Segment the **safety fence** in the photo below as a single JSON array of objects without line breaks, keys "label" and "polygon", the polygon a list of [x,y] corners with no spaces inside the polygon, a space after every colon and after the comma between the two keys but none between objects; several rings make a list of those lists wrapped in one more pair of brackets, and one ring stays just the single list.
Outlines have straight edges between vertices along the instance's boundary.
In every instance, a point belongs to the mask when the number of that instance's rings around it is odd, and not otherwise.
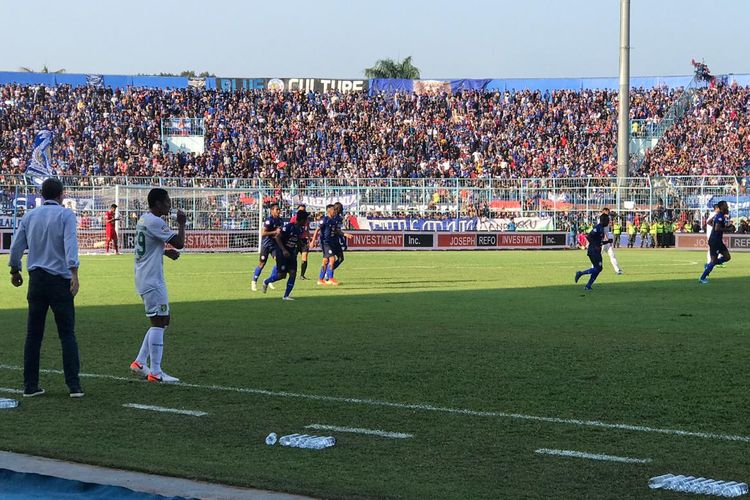
[{"label": "safety fence", "polygon": [[[746,195],[744,178],[704,177],[625,178],[463,179],[409,179],[391,178],[369,179],[295,179],[279,183],[260,179],[223,179],[136,177],[62,177],[66,190],[65,205],[77,214],[81,234],[104,233],[104,213],[113,205],[117,204],[117,228],[122,231],[133,230],[141,214],[147,210],[147,194],[152,187],[163,187],[169,191],[174,206],[188,213],[188,230],[201,232],[201,237],[210,242],[219,232],[227,233],[217,245],[227,249],[250,250],[257,248],[260,223],[271,203],[279,202],[286,217],[298,204],[305,203],[310,211],[320,213],[326,205],[337,201],[343,204],[352,228],[373,231],[379,230],[457,232],[468,231],[567,231],[572,223],[591,222],[605,205],[622,219],[701,220],[713,202],[728,200],[733,217],[746,217],[750,209],[750,196]],[[38,187],[22,176],[0,175],[0,229],[11,232],[25,212],[42,203]]]}]

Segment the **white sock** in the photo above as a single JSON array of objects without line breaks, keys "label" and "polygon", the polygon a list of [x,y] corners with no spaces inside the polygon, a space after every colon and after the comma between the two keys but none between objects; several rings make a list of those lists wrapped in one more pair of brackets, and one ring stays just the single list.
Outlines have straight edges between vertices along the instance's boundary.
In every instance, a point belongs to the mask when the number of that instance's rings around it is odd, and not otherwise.
[{"label": "white sock", "polygon": [[710,264],[711,262],[711,256],[710,251],[711,250],[707,251],[707,264]]},{"label": "white sock", "polygon": [[142,365],[146,365],[149,352],[149,338],[152,328],[150,328],[146,333],[144,337],[143,342],[137,357],[135,361]]},{"label": "white sock", "polygon": [[616,272],[620,272],[620,268],[616,258],[614,250],[611,245],[610,245],[607,251],[608,254],[612,265]]},{"label": "white sock", "polygon": [[151,360],[150,372],[155,375],[161,374],[161,363],[163,352],[163,348],[164,328],[151,327],[150,331],[149,340],[150,362]]}]

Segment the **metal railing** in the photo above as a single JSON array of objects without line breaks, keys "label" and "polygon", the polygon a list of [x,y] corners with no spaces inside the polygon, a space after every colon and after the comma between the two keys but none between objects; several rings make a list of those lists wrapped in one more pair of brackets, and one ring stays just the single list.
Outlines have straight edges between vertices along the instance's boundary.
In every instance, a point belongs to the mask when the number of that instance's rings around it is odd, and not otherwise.
[{"label": "metal railing", "polygon": [[174,117],[170,118],[161,118],[161,134],[162,138],[169,136],[204,136],[205,132],[204,119],[200,118],[189,118]]},{"label": "metal railing", "polygon": [[662,119],[657,122],[651,119],[636,119],[630,120],[631,134],[631,170],[638,173],[645,159],[646,151],[655,148],[659,141],[669,129],[682,118],[693,105],[696,92],[703,84],[694,76],[684,90],[667,111]]},{"label": "metal railing", "polygon": [[[748,216],[750,203],[740,203],[740,197],[745,195],[745,184],[734,177],[685,177],[680,177],[593,178],[461,179],[403,179],[393,178],[371,179],[294,179],[278,183],[260,179],[225,179],[130,177],[63,177],[69,202],[77,214],[100,218],[111,203],[119,204],[126,225],[145,209],[145,199],[149,188],[160,186],[169,190],[176,206],[188,211],[196,228],[256,227],[262,209],[272,201],[280,201],[287,210],[296,203],[305,202],[315,211],[338,199],[346,199],[348,213],[364,216],[370,214],[393,215],[416,214],[445,217],[465,217],[484,213],[563,218],[591,219],[605,205],[622,214],[659,212],[665,217],[673,217],[684,212],[698,213],[707,210],[709,201],[713,196],[724,196],[734,200],[734,216]],[[10,216],[34,206],[34,200],[39,197],[37,186],[27,183],[23,176],[0,176],[0,215]],[[242,222],[250,216],[251,222]]]}]

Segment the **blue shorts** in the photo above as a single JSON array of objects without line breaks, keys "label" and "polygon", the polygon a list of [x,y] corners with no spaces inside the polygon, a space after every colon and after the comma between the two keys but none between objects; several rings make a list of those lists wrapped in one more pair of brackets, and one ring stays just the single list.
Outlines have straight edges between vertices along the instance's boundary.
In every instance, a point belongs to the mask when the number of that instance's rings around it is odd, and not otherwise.
[{"label": "blue shorts", "polygon": [[325,259],[332,256],[340,255],[342,252],[341,248],[337,241],[329,241],[327,242],[323,242],[322,247]]},{"label": "blue shorts", "polygon": [[283,253],[275,246],[264,246],[261,248],[260,261],[267,262],[270,253],[277,262],[278,262],[283,255]]},{"label": "blue shorts", "polygon": [[280,250],[276,265],[279,272],[284,273],[292,272],[297,270],[297,253],[291,250],[286,258]]},{"label": "blue shorts", "polygon": [[722,240],[715,241],[709,240],[709,252],[712,258],[717,257],[720,253],[720,255],[725,256],[728,254],[728,250],[726,246]]},{"label": "blue shorts", "polygon": [[602,256],[601,252],[590,252],[587,254],[593,266],[597,268],[602,268]]}]

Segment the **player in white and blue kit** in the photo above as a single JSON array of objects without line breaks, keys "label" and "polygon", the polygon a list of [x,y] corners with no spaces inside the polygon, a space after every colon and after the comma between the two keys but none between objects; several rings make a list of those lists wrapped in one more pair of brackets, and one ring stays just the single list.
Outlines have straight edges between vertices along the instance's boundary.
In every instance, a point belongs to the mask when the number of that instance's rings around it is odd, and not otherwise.
[{"label": "player in white and blue kit", "polygon": [[[170,322],[170,309],[163,269],[163,255],[175,261],[180,255],[178,250],[184,248],[186,216],[181,210],[177,210],[178,231],[172,231],[162,217],[169,216],[171,209],[171,201],[166,189],[154,188],[148,194],[149,211],[142,215],[138,221],[136,228],[134,253],[135,257],[135,283],[137,293],[141,296],[145,306],[146,316],[150,319],[151,326],[145,335],[137,357],[130,365],[130,370],[135,374],[152,382],[173,383],[180,382],[177,378],[166,374],[161,368],[164,344],[164,333]],[[172,249],[166,249],[166,244],[172,245]],[[146,364],[150,359],[150,367]]]}]

